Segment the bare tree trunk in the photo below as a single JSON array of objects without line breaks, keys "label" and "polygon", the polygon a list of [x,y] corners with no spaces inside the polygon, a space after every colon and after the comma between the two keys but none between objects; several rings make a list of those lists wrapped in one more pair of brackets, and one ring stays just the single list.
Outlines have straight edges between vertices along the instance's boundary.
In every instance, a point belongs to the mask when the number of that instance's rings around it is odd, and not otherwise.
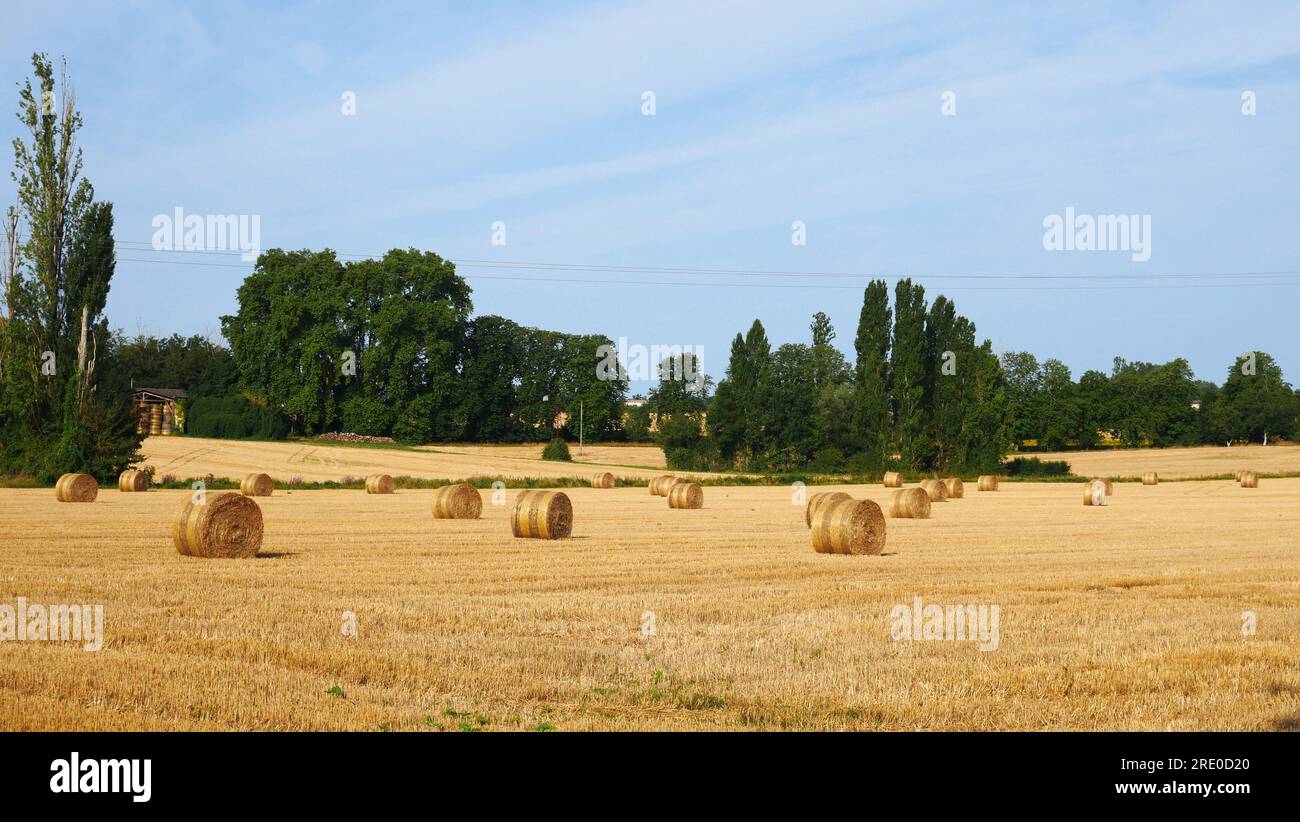
[{"label": "bare tree trunk", "polygon": [[12,284],[16,276],[17,260],[17,246],[20,238],[18,227],[18,214],[12,207],[6,215],[5,228],[5,258],[3,262],[4,269],[0,273],[2,281],[5,310],[4,318],[9,319],[13,312],[11,300],[12,296]]},{"label": "bare tree trunk", "polygon": [[79,406],[83,411],[87,397],[89,386],[89,374],[87,369],[88,359],[88,352],[87,347],[88,341],[89,305],[83,303],[81,315],[79,343],[77,349],[77,362],[78,398]]},{"label": "bare tree trunk", "polygon": [[[0,270],[0,299],[3,299],[5,311],[4,315],[6,334],[9,329],[9,321],[13,317],[12,297],[13,293],[12,289],[16,274],[18,257],[17,248],[20,239],[17,210],[11,207],[6,214],[5,225],[5,258],[3,262],[3,270]],[[0,377],[4,372],[4,356],[7,343],[0,340]]]}]

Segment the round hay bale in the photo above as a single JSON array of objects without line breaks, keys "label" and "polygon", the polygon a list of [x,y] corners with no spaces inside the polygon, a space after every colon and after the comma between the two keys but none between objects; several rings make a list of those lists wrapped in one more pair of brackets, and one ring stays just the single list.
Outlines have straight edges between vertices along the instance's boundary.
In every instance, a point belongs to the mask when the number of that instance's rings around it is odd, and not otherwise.
[{"label": "round hay bale", "polygon": [[1240,469],[1235,472],[1235,480],[1239,483],[1241,482],[1242,476],[1245,472],[1245,469]]},{"label": "round hay bale", "polygon": [[119,492],[143,492],[148,490],[150,483],[148,474],[144,471],[129,469],[121,473],[119,477]]},{"label": "round hay bale", "polygon": [[366,477],[365,484],[365,489],[367,494],[393,494],[395,491],[395,481],[391,475],[383,474],[374,474]]},{"label": "round hay bale", "polygon": [[657,496],[667,496],[669,488],[678,481],[674,475],[662,475],[651,480],[649,487],[650,493]]},{"label": "round hay bale", "polygon": [[615,476],[610,472],[602,472],[594,475],[591,483],[593,488],[607,489],[615,487]]},{"label": "round hay bale", "polygon": [[248,474],[241,482],[240,491],[244,496],[271,496],[274,489],[273,479],[265,473]]},{"label": "round hay bale", "polygon": [[999,478],[994,475],[981,475],[978,480],[977,490],[981,492],[990,491],[997,492],[999,485]]},{"label": "round hay bale", "polygon": [[1145,486],[1153,486],[1158,485],[1159,481],[1157,472],[1144,472],[1142,476],[1142,484]]},{"label": "round hay bale", "polygon": [[482,511],[482,498],[478,489],[468,483],[460,483],[440,487],[434,490],[432,500],[432,512],[435,519],[478,519]]},{"label": "round hay bale", "polygon": [[883,483],[884,487],[891,488],[901,488],[903,485],[903,480],[901,472],[887,472],[884,474]]},{"label": "round hay bale", "polygon": [[1089,485],[1094,482],[1103,482],[1105,487],[1105,492],[1108,497],[1113,494],[1113,483],[1111,479],[1107,478],[1098,478],[1094,477],[1089,480]]},{"label": "round hay bale", "polygon": [[220,493],[206,492],[202,498],[204,502],[195,504],[194,495],[187,497],[172,521],[172,536],[174,545],[181,555],[208,558],[246,558],[256,556],[261,548],[263,533],[263,521],[261,509],[256,502],[244,495],[231,492]]},{"label": "round hay bale", "polygon": [[1250,471],[1243,471],[1241,477],[1240,484],[1242,488],[1258,488],[1258,476],[1256,472]]},{"label": "round hay bale", "polygon": [[1104,506],[1107,504],[1106,500],[1109,494],[1106,481],[1098,479],[1094,479],[1085,485],[1083,499],[1084,506]]},{"label": "round hay bale", "polygon": [[870,500],[835,500],[819,507],[811,523],[812,546],[817,553],[851,555],[880,555],[885,544],[886,526],[884,515],[879,505]]},{"label": "round hay bale", "polygon": [[959,499],[964,497],[964,485],[962,480],[957,477],[950,477],[942,480],[946,490],[948,499]]},{"label": "round hay bale", "polygon": [[942,480],[932,479],[925,479],[920,484],[920,488],[926,492],[932,502],[946,502],[948,497],[947,487]]},{"label": "round hay bale", "polygon": [[699,509],[703,507],[703,490],[698,484],[684,481],[679,481],[670,487],[667,495],[668,507],[675,509]]},{"label": "round hay bale", "polygon": [[809,498],[806,507],[805,514],[806,524],[811,527],[812,520],[816,512],[823,506],[831,502],[847,500],[853,499],[850,495],[844,492],[825,492],[814,494]]},{"label": "round hay bale", "polygon": [[61,502],[85,503],[92,502],[96,499],[98,491],[98,484],[94,477],[88,474],[78,473],[69,473],[61,476],[55,485],[56,499]]},{"label": "round hay bale", "polygon": [[527,490],[521,493],[514,507],[511,518],[512,533],[516,538],[561,539],[570,536],[572,528],[572,505],[566,494],[558,491]]},{"label": "round hay bale", "polygon": [[918,486],[893,492],[891,499],[890,516],[894,518],[929,518],[931,511],[931,499],[927,492]]}]

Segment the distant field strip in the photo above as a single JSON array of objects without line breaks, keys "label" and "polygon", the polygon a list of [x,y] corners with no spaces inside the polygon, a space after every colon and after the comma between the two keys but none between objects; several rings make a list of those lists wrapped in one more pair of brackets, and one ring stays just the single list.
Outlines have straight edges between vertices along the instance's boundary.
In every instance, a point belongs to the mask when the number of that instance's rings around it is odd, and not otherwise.
[{"label": "distant field strip", "polygon": [[[408,449],[274,442],[227,441],[196,438],[153,436],[144,441],[145,465],[154,467],[157,478],[170,474],[179,479],[206,476],[240,478],[251,472],[266,472],[279,482],[299,477],[308,482],[336,481],[347,475],[358,479],[373,473],[436,479],[468,478],[472,476],[529,477],[580,477],[592,474],[596,464],[620,477],[649,478],[663,473],[660,449],[645,447],[588,446],[580,459],[588,462],[560,463],[540,460],[542,446],[437,446]],[[634,467],[643,463],[649,467]]]},{"label": "distant field strip", "polygon": [[1227,447],[1205,446],[1159,449],[1117,449],[1109,451],[1035,453],[1014,454],[1010,456],[1036,457],[1042,460],[1064,460],[1070,463],[1074,474],[1082,476],[1139,477],[1146,471],[1156,471],[1162,479],[1191,478],[1233,474],[1240,469],[1282,474],[1300,472],[1300,446],[1292,445],[1261,446],[1249,445]]}]

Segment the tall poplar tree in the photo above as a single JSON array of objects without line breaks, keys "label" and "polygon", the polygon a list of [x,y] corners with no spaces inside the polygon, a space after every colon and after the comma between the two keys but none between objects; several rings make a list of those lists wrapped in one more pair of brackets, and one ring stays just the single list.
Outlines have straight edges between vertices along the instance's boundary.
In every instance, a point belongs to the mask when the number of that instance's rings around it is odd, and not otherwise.
[{"label": "tall poplar tree", "polygon": [[928,451],[927,418],[925,405],[926,363],[926,343],[925,336],[926,306],[923,286],[912,284],[911,279],[902,279],[895,286],[895,318],[891,364],[891,390],[894,413],[894,438],[903,467],[913,470],[921,468]]},{"label": "tall poplar tree", "polygon": [[866,287],[855,340],[856,361],[855,370],[855,401],[853,411],[853,426],[865,465],[871,472],[883,470],[889,459],[892,430],[892,414],[888,386],[891,322],[887,283],[882,280],[874,280]]}]

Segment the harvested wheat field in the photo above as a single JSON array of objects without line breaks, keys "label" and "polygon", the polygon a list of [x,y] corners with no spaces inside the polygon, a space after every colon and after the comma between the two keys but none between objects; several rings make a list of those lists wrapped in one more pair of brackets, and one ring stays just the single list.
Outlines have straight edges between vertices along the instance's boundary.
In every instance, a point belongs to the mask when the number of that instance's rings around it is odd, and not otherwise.
[{"label": "harvested wheat field", "polygon": [[[633,444],[598,443],[581,445],[569,444],[572,461],[608,465],[665,469],[667,465],[662,448],[653,444]],[[429,449],[451,454],[466,454],[481,457],[527,459],[540,460],[545,444],[511,444],[505,445],[483,444],[448,444],[444,445],[424,446]]]},{"label": "harvested wheat field", "polygon": [[1064,460],[1071,464],[1073,473],[1080,476],[1124,477],[1139,480],[1145,472],[1156,472],[1162,480],[1234,475],[1237,470],[1248,469],[1261,474],[1300,472],[1300,444],[1242,445],[1229,447],[1205,446],[1153,449],[1116,449],[1109,451],[1036,453],[1013,454],[1009,456],[1037,457],[1042,460]]},{"label": "harvested wheat field", "polygon": [[[1294,729],[1300,726],[1300,479],[1276,479],[1248,491],[1223,481],[1170,483],[1119,494],[1104,509],[1079,506],[1079,484],[1006,483],[999,491],[935,505],[930,519],[888,519],[883,556],[841,556],[814,553],[803,507],[786,487],[710,487],[704,510],[674,511],[642,488],[565,489],[573,505],[572,538],[556,541],[513,538],[509,518],[518,490],[496,501],[486,492],[480,520],[435,520],[428,492],[292,491],[255,499],[265,519],[261,558],[232,560],[179,556],[169,527],[185,491],[102,494],[91,504],[61,505],[48,489],[0,490],[0,602],[103,604],[104,648],[89,653],[73,642],[0,642],[0,729],[236,729],[487,730],[528,729]],[[892,640],[890,610],[917,597],[927,604],[999,607],[997,650],[981,651],[978,642]],[[888,507],[890,488],[854,486],[814,489],[847,492]],[[1257,614],[1257,634],[1243,637],[1243,611]],[[356,637],[343,635],[348,612],[355,615]]]},{"label": "harvested wheat field", "polygon": [[[200,478],[206,475],[240,479],[253,472],[264,472],[281,483],[297,477],[309,482],[337,481],[347,476],[358,480],[375,473],[433,479],[466,479],[476,476],[511,478],[534,477],[538,478],[569,477],[589,479],[592,473],[586,465],[604,464],[594,459],[598,454],[612,460],[607,469],[617,477],[649,479],[663,472],[647,460],[646,447],[588,446],[581,465],[540,460],[541,446],[445,446],[413,448],[360,447],[341,444],[278,442],[251,442],[184,437],[147,437],[141,449],[158,479],[171,475],[177,479]],[[643,461],[647,468],[624,467],[634,461]],[[658,465],[663,465],[662,451],[658,451]]]}]

